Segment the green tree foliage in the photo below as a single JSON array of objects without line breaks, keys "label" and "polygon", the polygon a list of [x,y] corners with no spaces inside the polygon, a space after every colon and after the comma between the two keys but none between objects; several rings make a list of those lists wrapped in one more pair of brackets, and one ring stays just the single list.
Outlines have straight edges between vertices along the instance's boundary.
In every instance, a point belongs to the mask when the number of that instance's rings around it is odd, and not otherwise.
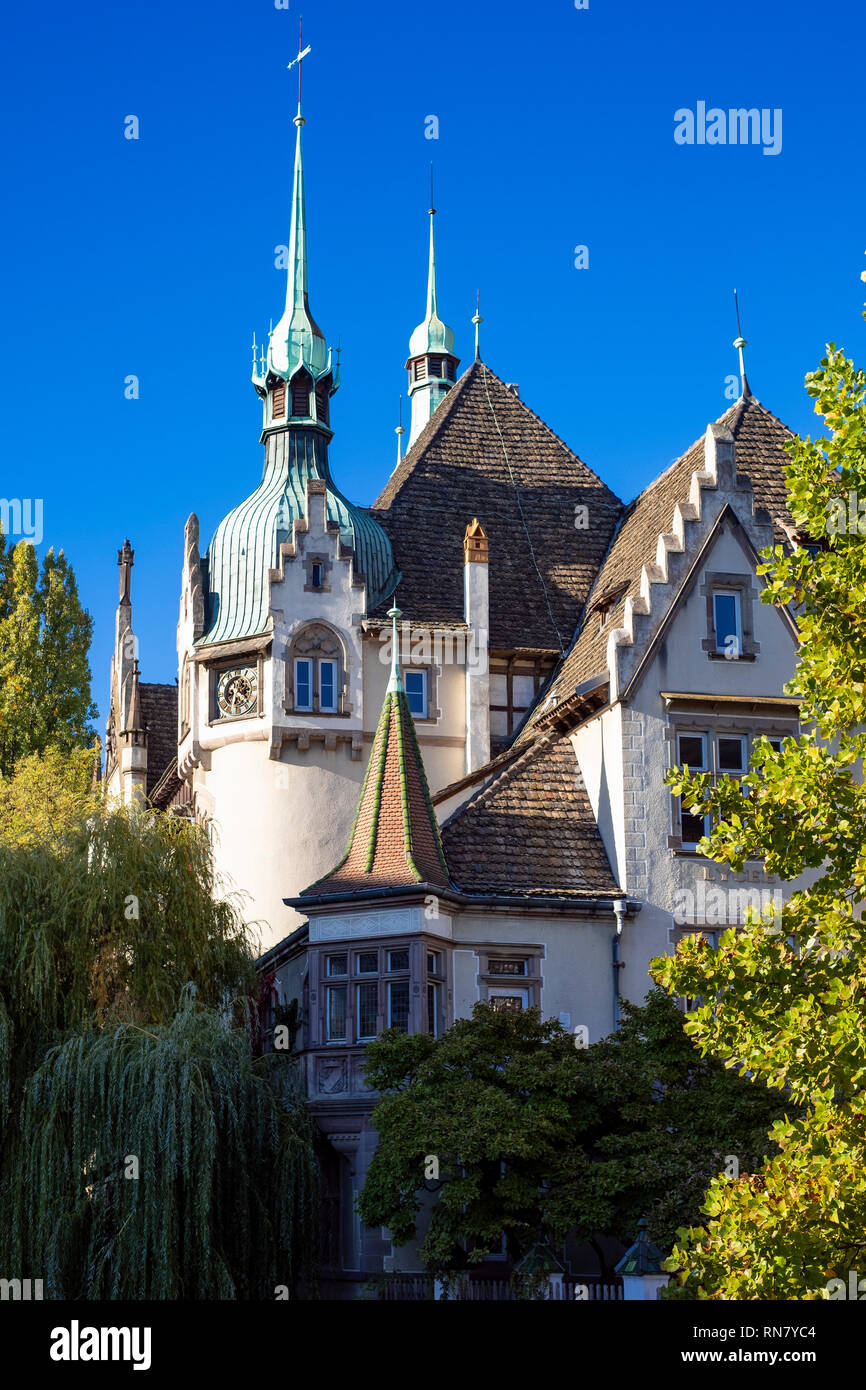
[{"label": "green tree foliage", "polygon": [[0,844],[26,846],[60,844],[68,834],[75,834],[89,817],[101,810],[102,798],[97,779],[100,753],[98,747],[64,752],[52,745],[42,754],[28,754],[19,761],[13,775],[2,780],[0,788]]},{"label": "green tree foliage", "polygon": [[747,777],[710,786],[707,777],[676,768],[669,778],[673,793],[714,818],[715,828],[704,852],[737,870],[748,860],[763,860],[767,871],[789,882],[805,872],[810,885],[742,931],[724,933],[715,952],[700,938],[683,942],[675,957],[653,962],[655,979],[678,994],[707,1000],[688,1017],[687,1030],[701,1048],[777,1088],[805,1113],[778,1123],[772,1134],[780,1149],[756,1175],[714,1181],[707,1195],[704,1226],[681,1231],[671,1268],[678,1274],[673,1296],[690,1298],[813,1299],[828,1297],[828,1282],[863,1264],[866,1215],[866,959],[861,908],[866,880],[866,791],[862,778],[866,731],[866,375],[831,344],[819,370],[806,376],[807,389],[829,434],[793,443],[787,474],[789,505],[801,534],[818,543],[815,552],[777,547],[766,555],[764,602],[791,605],[798,611],[801,640],[796,674],[786,690],[801,697],[802,735],[785,740],[780,754],[761,741]]},{"label": "green tree foliage", "polygon": [[23,540],[10,549],[0,530],[0,776],[8,778],[19,759],[32,752],[44,752],[52,743],[65,750],[87,747],[94,739],[89,723],[97,712],[91,698],[88,653],[92,632],[92,618],[81,606],[74,574],[62,551],[56,556],[52,548],[45,554],[40,573],[33,545]]},{"label": "green tree foliage", "polygon": [[[113,810],[89,790],[93,754],[25,759],[8,784],[8,807],[0,817],[0,1267],[44,1280],[51,1297],[274,1297],[274,1287],[311,1277],[315,1239],[316,1164],[309,1120],[292,1084],[292,1062],[278,1055],[254,1059],[249,1026],[257,982],[248,935],[234,901],[216,897],[210,841],[204,826],[134,806]],[[56,817],[47,816],[44,795],[27,799],[57,775],[62,793]],[[123,1176],[129,1154],[141,1165],[138,1179]]]},{"label": "green tree foliage", "polygon": [[734,1154],[742,1167],[757,1163],[767,1149],[766,1127],[780,1111],[777,1098],[739,1079],[714,1060],[702,1060],[684,1033],[681,1013],[660,991],[652,991],[644,1007],[624,1005],[622,1027],[615,1036],[580,1050],[557,1021],[541,1022],[537,1008],[510,1014],[479,1003],[470,1019],[458,1020],[441,1039],[388,1032],[368,1047],[367,1078],[383,1095],[372,1116],[380,1139],[358,1206],[366,1224],[388,1226],[399,1245],[413,1242],[427,1158],[436,1157],[441,1183],[420,1253],[431,1271],[456,1271],[499,1249],[504,1230],[511,1255],[518,1259],[538,1238],[558,1244],[572,1228],[583,1241],[602,1231],[631,1243],[639,1216],[648,1214],[654,1240],[669,1243],[677,1226],[698,1213],[706,1182]]}]

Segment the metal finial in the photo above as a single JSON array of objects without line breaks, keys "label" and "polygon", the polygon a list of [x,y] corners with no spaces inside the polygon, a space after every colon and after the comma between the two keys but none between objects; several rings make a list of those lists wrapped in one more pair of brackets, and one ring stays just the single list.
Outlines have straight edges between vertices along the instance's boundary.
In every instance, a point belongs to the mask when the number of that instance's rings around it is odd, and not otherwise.
[{"label": "metal finial", "polygon": [[402,437],[405,432],[402,422],[402,393],[399,398],[399,423],[395,430],[397,438],[397,464],[401,463],[402,453]]},{"label": "metal finial", "polygon": [[254,331],[252,343],[252,368],[253,374],[255,374],[257,365],[256,357],[257,355],[257,346],[255,333]]},{"label": "metal finial", "polygon": [[395,692],[402,692],[403,688],[399,660],[399,645],[397,627],[397,621],[403,614],[394,602],[387,615],[392,621],[392,655],[390,679],[387,689],[388,693]]},{"label": "metal finial", "polygon": [[310,53],[311,49],[309,45],[305,48],[303,47],[302,28],[302,16],[299,23],[299,48],[297,56],[287,66],[287,70],[291,70],[297,64],[298,68],[298,112],[293,121],[298,127],[305,123],[301,113],[302,78],[302,61]]},{"label": "metal finial", "polygon": [[475,361],[480,360],[480,347],[479,330],[480,324],[484,321],[480,314],[480,291],[478,289],[476,299],[476,312],[471,321],[475,326]]},{"label": "metal finial", "polygon": [[743,349],[747,346],[747,340],[742,336],[738,303],[738,297],[736,287],[734,293],[738,335],[733,344],[738,351],[740,376],[741,380],[741,397],[746,398],[752,397],[746,374]]},{"label": "metal finial", "polygon": [[434,200],[434,176],[433,163],[431,160],[430,165],[430,202],[429,213],[432,217],[436,212]]}]

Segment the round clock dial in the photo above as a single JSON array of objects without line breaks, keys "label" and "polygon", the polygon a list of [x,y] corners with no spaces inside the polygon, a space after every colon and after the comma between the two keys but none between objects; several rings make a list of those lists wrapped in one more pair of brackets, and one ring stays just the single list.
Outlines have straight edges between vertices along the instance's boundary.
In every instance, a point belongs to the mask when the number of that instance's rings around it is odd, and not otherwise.
[{"label": "round clock dial", "polygon": [[248,713],[255,708],[257,700],[257,673],[255,667],[245,667],[226,671],[220,677],[217,688],[217,699],[220,713],[224,715],[240,715]]}]

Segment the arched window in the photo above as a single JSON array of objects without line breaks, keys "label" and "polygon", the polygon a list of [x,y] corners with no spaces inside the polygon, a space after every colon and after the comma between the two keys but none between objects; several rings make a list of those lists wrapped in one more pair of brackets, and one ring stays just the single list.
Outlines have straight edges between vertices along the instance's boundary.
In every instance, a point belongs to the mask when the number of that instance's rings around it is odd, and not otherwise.
[{"label": "arched window", "polygon": [[344,713],[345,665],[342,644],[333,630],[324,623],[313,623],[302,628],[292,644],[287,674],[287,708],[297,713],[338,715]]},{"label": "arched window", "polygon": [[329,405],[328,386],[326,381],[321,381],[316,384],[315,392],[316,406],[316,416],[319,421],[327,425],[329,422]]}]

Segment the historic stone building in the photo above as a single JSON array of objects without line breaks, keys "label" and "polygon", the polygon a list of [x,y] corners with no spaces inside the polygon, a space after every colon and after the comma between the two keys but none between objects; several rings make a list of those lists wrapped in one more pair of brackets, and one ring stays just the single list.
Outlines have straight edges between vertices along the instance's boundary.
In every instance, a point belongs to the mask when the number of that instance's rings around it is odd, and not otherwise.
[{"label": "historic stone building", "polygon": [[286,311],[253,362],[253,383],[263,410],[261,482],[222,520],[203,555],[194,514],[185,527],[178,636],[178,688],[141,684],[132,625],[130,543],[119,552],[120,593],[107,742],[107,787],[119,799],[137,795],[210,821],[225,882],[249,894],[249,916],[262,924],[262,969],[273,974],[275,999],[301,1006],[298,1042],[311,1107],[331,1144],[335,1213],[329,1259],[332,1291],[380,1271],[413,1266],[413,1251],[393,1251],[385,1232],[362,1230],[353,1206],[376,1142],[361,1068],[366,1042],[387,1026],[438,1033],[482,999],[506,1009],[534,1006],[594,1040],[616,1028],[620,997],[644,998],[650,958],[672,948],[683,930],[717,931],[744,917],[745,906],[782,891],[757,863],[728,876],[695,852],[705,826],[673,799],[662,780],[672,763],[738,777],[760,735],[775,742],[798,730],[798,703],[785,695],[798,641],[791,613],[762,604],[757,552],[773,541],[795,545],[782,472],[790,431],[752,395],[743,371],[740,399],[633,502],[625,505],[481,358],[476,331],[475,358],[459,378],[453,331],[439,317],[432,208],[426,313],[409,347],[410,442],[372,508],[354,505],[333,480],[328,458],[340,371],[309,308],[301,112],[298,111]]}]

